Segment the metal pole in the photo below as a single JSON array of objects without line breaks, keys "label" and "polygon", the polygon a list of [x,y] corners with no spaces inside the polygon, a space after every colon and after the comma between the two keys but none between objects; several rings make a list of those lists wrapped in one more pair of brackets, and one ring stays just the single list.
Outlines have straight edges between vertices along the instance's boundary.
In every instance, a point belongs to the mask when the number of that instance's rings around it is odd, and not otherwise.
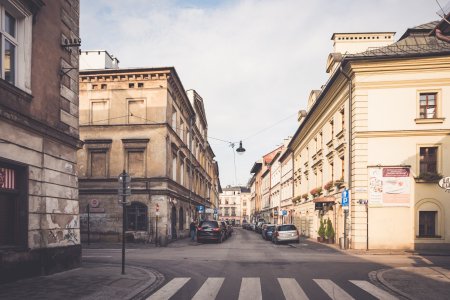
[{"label": "metal pole", "polygon": [[347,247],[347,221],[348,211],[346,208],[344,211],[344,248],[346,251]]},{"label": "metal pole", "polygon": [[123,184],[123,194],[122,199],[123,213],[123,221],[122,240],[122,275],[126,274],[125,273],[125,240],[126,220],[126,180],[125,176],[126,176],[125,170],[124,169],[122,174]]},{"label": "metal pole", "polygon": [[366,208],[366,217],[367,215],[366,222],[366,250],[369,250],[369,220],[368,207],[368,203],[365,204]]},{"label": "metal pole", "polygon": [[156,230],[155,235],[155,246],[158,245],[158,225],[157,227],[158,223],[158,218],[160,217],[156,216],[155,226]]},{"label": "metal pole", "polygon": [[87,223],[88,239],[88,245],[90,245],[90,204],[88,204],[87,207],[87,222],[88,224]]}]

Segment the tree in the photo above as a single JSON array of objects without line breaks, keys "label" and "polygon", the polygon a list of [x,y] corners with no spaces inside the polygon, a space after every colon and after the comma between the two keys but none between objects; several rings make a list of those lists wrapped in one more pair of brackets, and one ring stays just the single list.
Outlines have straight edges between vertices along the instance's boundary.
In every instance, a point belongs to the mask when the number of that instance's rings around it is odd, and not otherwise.
[{"label": "tree", "polygon": [[335,232],[331,221],[330,218],[328,218],[326,226],[326,230],[325,235],[326,237],[329,241],[330,242],[334,243]]},{"label": "tree", "polygon": [[320,224],[318,232],[318,235],[323,239],[325,236],[325,224],[322,218],[320,220]]}]

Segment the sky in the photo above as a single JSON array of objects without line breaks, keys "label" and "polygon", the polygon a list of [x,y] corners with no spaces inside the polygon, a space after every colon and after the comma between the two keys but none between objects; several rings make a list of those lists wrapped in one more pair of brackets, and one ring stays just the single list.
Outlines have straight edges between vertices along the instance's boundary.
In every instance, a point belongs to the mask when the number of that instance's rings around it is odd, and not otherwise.
[{"label": "sky", "polygon": [[[207,117],[209,142],[218,160],[221,185],[246,185],[251,176],[250,171],[256,161],[282,144],[283,140],[293,135],[298,127],[297,112],[306,108],[310,91],[321,87],[327,80],[328,76],[325,72],[327,56],[333,51],[331,37],[334,32],[370,32],[383,31],[396,32],[396,40],[409,28],[438,19],[439,4],[434,0],[201,0],[80,0],[80,34],[82,41],[82,50],[106,50],[120,60],[119,67],[175,67],[185,89],[195,89],[203,98]],[[223,141],[233,142],[236,148],[241,140],[246,151],[243,155],[234,155],[231,144]],[[447,0],[438,0],[443,7]]]}]

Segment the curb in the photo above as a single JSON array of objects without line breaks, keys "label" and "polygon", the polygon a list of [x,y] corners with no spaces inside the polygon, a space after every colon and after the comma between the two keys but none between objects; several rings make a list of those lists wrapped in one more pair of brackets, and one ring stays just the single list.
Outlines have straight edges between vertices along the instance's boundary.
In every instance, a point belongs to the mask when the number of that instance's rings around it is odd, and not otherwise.
[{"label": "curb", "polygon": [[126,298],[132,300],[137,300],[146,299],[148,296],[150,294],[162,284],[165,280],[165,279],[164,275],[153,269],[131,266],[132,267],[143,270],[148,273],[149,273],[149,277],[153,277],[150,283],[145,284],[144,283],[143,288],[138,288],[138,290],[129,294]]},{"label": "curb", "polygon": [[[393,269],[380,269],[382,270],[375,271],[375,276],[379,283],[380,283],[387,289],[392,293],[396,294],[404,298],[409,300],[413,300],[414,298],[402,291],[394,287],[388,282],[383,278],[383,274]],[[399,268],[395,268],[398,269],[404,269],[401,267]]]}]

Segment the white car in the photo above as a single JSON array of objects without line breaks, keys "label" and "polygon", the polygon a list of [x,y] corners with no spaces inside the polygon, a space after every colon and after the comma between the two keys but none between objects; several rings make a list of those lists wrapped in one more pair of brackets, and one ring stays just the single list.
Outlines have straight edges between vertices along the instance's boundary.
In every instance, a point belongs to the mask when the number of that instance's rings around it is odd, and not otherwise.
[{"label": "white car", "polygon": [[295,225],[291,224],[285,224],[281,225],[276,226],[272,236],[272,242],[276,244],[280,242],[292,242],[299,243],[299,233]]}]

